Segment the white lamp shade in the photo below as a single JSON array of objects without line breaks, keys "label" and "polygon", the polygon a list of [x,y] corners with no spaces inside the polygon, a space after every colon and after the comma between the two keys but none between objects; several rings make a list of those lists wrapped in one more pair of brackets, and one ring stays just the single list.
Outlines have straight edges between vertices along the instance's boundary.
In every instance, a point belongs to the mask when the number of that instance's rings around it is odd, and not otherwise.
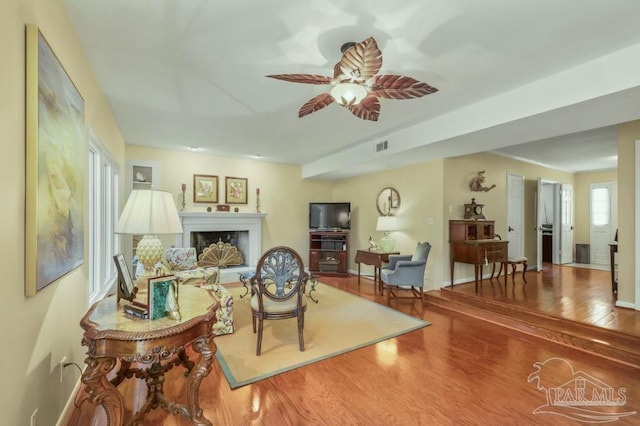
[{"label": "white lamp shade", "polygon": [[139,234],[143,235],[174,234],[179,234],[183,232],[182,227],[172,194],[166,191],[148,190],[132,190],[115,229],[115,234]]},{"label": "white lamp shade", "polygon": [[379,216],[377,222],[376,230],[379,231],[386,231],[384,232],[394,231],[398,230],[398,224],[396,216]]}]

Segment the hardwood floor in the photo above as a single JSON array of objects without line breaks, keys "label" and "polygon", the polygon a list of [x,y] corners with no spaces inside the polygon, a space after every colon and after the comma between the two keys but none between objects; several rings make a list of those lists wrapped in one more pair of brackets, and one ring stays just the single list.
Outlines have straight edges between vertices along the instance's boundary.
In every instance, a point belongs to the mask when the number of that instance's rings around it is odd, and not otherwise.
[{"label": "hardwood floor", "polygon": [[480,286],[477,295],[473,283],[467,283],[454,286],[453,291],[498,301],[541,312],[558,317],[619,331],[628,334],[640,336],[640,311],[615,306],[616,294],[611,291],[611,276],[609,271],[593,269],[572,267],[544,263],[542,272],[530,271],[526,272],[527,284],[523,285],[522,272],[516,272],[515,285],[512,284],[512,278],[509,274],[506,290],[504,284],[504,278],[489,280],[485,279]]},{"label": "hardwood floor", "polygon": [[[615,362],[437,306],[410,301],[394,301],[391,306],[400,311],[429,321],[432,325],[386,341],[359,349],[231,391],[217,361],[200,388],[200,401],[206,417],[216,425],[367,425],[532,424],[575,425],[577,421],[555,414],[533,413],[547,402],[546,389],[559,386],[571,380],[570,369],[603,385],[611,386],[616,393],[623,387],[626,398],[623,405],[605,409],[616,412],[637,412],[633,415],[621,417],[615,424],[637,424],[640,407],[640,369]],[[496,284],[483,283],[483,295],[521,301],[525,304],[534,304],[533,295],[538,294],[535,273],[527,273],[528,286],[523,293],[516,280],[515,295],[510,282],[506,292]],[[322,282],[384,304],[385,298],[375,294],[371,280],[363,280],[359,289],[356,276],[346,278],[322,277]],[[105,424],[105,416],[80,395],[76,398],[79,408],[74,411],[68,424],[76,425]],[[146,392],[144,384],[137,380],[128,380],[120,386],[129,411],[142,403]],[[144,425],[187,425],[188,421],[157,408],[145,416]],[[185,379],[177,367],[166,374],[165,391],[169,396],[178,398],[184,391]],[[579,292],[586,288],[578,283],[576,275],[563,271],[550,271],[560,274],[562,291]],[[561,358],[546,363],[541,381],[528,382],[529,376],[537,371],[536,364],[553,358]],[[573,305],[558,295],[563,303],[562,313],[569,315]],[[556,302],[549,296],[550,300],[538,302],[542,308]],[[607,317],[588,307],[594,317]],[[544,294],[546,284],[542,278],[540,295]],[[600,319],[612,325],[622,321]],[[457,292],[465,286],[455,286]],[[602,406],[592,410],[605,410]]]}]

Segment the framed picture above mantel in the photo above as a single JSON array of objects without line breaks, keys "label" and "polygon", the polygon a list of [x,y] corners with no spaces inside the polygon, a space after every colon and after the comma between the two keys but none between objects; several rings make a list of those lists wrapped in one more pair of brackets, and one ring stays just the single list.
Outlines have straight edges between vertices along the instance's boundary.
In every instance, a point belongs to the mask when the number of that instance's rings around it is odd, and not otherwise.
[{"label": "framed picture above mantel", "polygon": [[231,177],[225,177],[225,194],[226,192],[225,203],[228,204],[247,204],[247,185],[248,181],[247,178]]},{"label": "framed picture above mantel", "polygon": [[193,203],[218,203],[218,176],[212,175],[206,175],[194,174],[193,179]]}]

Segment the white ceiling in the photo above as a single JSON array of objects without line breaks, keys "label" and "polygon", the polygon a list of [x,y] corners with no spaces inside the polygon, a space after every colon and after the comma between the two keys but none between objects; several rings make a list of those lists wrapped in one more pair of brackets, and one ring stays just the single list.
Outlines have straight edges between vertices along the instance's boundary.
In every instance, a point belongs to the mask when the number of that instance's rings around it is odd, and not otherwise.
[{"label": "white ceiling", "polygon": [[[569,171],[616,167],[603,159],[615,155],[615,123],[640,119],[640,33],[637,29],[640,2],[628,0],[384,0],[178,0],[64,0],[70,17],[127,144],[183,150],[195,147],[206,153],[244,157],[259,156],[265,160],[302,165],[303,177],[335,179],[432,159],[492,150]],[[300,73],[331,75],[343,42],[363,40],[374,35],[383,53],[383,72],[410,76],[439,88],[438,92],[415,100],[383,100],[379,122],[362,121],[335,104],[301,119],[296,114],[302,104],[328,87],[284,82],[264,77],[269,74]],[[389,150],[376,152],[376,144],[387,139]]]}]

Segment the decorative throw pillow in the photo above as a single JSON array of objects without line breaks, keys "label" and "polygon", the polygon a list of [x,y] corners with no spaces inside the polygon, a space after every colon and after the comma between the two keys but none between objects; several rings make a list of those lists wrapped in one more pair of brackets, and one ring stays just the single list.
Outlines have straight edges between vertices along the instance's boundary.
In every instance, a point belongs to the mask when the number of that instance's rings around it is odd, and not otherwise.
[{"label": "decorative throw pillow", "polygon": [[196,249],[192,247],[190,248],[168,248],[166,251],[166,259],[172,271],[179,271],[192,269],[197,267]]}]

